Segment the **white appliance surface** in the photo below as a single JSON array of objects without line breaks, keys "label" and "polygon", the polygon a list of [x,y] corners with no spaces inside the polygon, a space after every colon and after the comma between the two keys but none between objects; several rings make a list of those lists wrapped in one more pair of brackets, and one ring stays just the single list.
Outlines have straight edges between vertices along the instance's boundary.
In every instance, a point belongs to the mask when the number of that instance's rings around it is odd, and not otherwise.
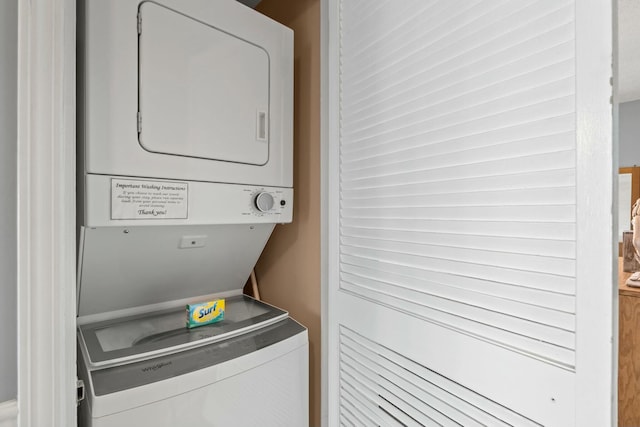
[{"label": "white appliance surface", "polygon": [[[87,227],[100,227],[136,225],[178,225],[225,224],[287,223],[292,221],[293,211],[293,189],[190,181],[153,180],[130,177],[116,177],[88,174],[85,179],[87,192],[80,203],[85,212],[83,225]],[[258,198],[267,195],[271,200],[271,208],[261,211],[257,204]],[[182,187],[182,191],[162,190],[163,185],[170,187]]]},{"label": "white appliance surface", "polygon": [[[104,352],[109,352],[118,350],[129,349],[147,342],[156,342],[160,339],[174,336],[177,331],[188,333],[185,329],[185,310],[173,310],[155,322],[150,321],[146,318],[130,320],[112,327],[104,327],[96,330],[95,334],[99,345]],[[240,323],[268,312],[264,307],[248,307],[244,305],[233,307],[227,299],[225,320],[234,323]],[[196,334],[207,329],[206,326],[194,331]],[[221,322],[207,326],[215,329]]]},{"label": "white appliance surface", "polygon": [[78,314],[82,323],[87,316],[105,315],[123,310],[168,303],[208,295],[228,293],[240,293],[273,228],[274,224],[238,225],[186,226],[103,227],[82,229],[78,281]]},{"label": "white appliance surface", "polygon": [[229,427],[308,427],[308,347],[306,330],[290,318],[275,324],[220,342],[170,355],[106,369],[91,370],[87,368],[85,355],[81,353],[79,375],[86,385],[86,398],[81,404],[79,416],[80,427],[122,427],[147,426],[174,427],[190,425]]},{"label": "white appliance surface", "polygon": [[[266,186],[292,188],[293,118],[293,34],[291,30],[234,0],[191,0],[123,1],[86,0],[79,2],[78,60],[79,64],[79,170],[87,174]],[[90,192],[92,183],[81,182]]]},{"label": "white appliance surface", "polygon": [[[78,255],[78,372],[87,389],[79,410],[79,427],[180,427],[190,425],[232,427],[304,427],[308,425],[308,341],[306,329],[288,317],[286,312],[239,295],[275,225],[292,221],[293,207],[293,109],[293,31],[234,0],[82,0],[78,2],[78,223],[80,227]],[[224,321],[187,330],[184,303],[230,296]]]},{"label": "white appliance surface", "polygon": [[139,139],[142,146],[152,152],[259,165],[265,165],[268,160],[269,56],[265,49],[155,3],[146,2],[141,4],[139,11],[143,27],[139,39],[140,92],[139,96],[141,124]]},{"label": "white appliance surface", "polygon": [[225,299],[225,311],[224,320],[194,328],[187,328],[185,306],[181,305],[173,308],[91,322],[86,321],[78,325],[78,336],[88,368],[103,368],[117,366],[163,355],[170,354],[224,340],[265,327],[288,318],[288,313],[244,295],[236,295]]}]

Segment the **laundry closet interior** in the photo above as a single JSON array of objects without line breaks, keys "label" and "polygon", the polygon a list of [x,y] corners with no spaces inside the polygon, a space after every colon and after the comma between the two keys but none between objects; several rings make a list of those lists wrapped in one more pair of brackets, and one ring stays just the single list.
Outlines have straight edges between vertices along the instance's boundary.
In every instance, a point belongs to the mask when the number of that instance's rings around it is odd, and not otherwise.
[{"label": "laundry closet interior", "polygon": [[[319,348],[320,274],[319,170],[319,2],[305,1],[290,8],[281,1],[263,1],[256,10],[233,0],[145,1],[116,1],[83,0],[78,2],[78,92],[77,109],[78,279],[77,294],[78,336],[78,374],[84,395],[79,406],[79,426],[105,427],[152,424],[169,426],[186,424],[290,426],[315,425],[319,420]],[[198,327],[198,323],[214,310],[218,321]]]}]

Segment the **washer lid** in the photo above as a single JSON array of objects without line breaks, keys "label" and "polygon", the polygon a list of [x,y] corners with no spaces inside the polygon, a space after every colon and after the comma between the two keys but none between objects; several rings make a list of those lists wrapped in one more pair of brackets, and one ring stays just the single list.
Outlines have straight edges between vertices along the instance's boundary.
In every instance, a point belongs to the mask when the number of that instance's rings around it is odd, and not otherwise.
[{"label": "washer lid", "polygon": [[198,347],[246,333],[287,318],[289,313],[243,295],[226,298],[224,319],[219,322],[191,329],[186,328],[187,313],[184,308],[173,309],[98,322],[79,326],[81,341],[90,367],[97,368],[120,365],[164,354],[170,354],[190,348]]},{"label": "washer lid", "polygon": [[139,10],[139,143],[150,152],[258,165],[266,164],[269,157],[269,55],[259,46],[190,17],[152,2],[143,2]]},{"label": "washer lid", "polygon": [[142,311],[140,307],[163,307],[176,301],[190,300],[211,294],[240,293],[261,253],[275,224],[218,224],[214,225],[199,225],[149,226],[81,228],[79,255],[78,294],[77,312],[83,323],[100,318],[121,317],[122,311]]}]

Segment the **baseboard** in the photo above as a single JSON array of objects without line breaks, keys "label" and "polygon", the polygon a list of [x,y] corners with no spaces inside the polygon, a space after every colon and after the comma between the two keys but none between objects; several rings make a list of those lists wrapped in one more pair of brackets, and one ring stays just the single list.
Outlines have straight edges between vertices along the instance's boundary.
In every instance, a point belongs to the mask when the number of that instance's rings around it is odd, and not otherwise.
[{"label": "baseboard", "polygon": [[17,427],[17,422],[18,408],[16,399],[0,403],[0,427]]}]

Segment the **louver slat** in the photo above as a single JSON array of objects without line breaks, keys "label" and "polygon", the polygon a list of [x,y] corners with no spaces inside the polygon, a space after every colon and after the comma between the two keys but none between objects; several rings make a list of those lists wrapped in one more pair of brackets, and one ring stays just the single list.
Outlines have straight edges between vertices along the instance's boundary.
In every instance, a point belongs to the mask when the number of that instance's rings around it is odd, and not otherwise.
[{"label": "louver slat", "polygon": [[[464,262],[464,260],[451,260],[437,257],[429,258],[418,255],[387,251],[378,251],[365,248],[359,248],[343,247],[343,255],[357,258],[424,269],[437,272],[444,272],[467,277],[480,279],[501,284],[510,284],[569,295],[575,295],[575,278],[519,269],[495,267],[486,265]],[[456,284],[455,280],[452,285]]]},{"label": "louver slat", "polygon": [[464,313],[454,311],[456,307],[451,304],[442,304],[438,301],[433,302],[427,299],[417,300],[417,295],[408,293],[400,297],[382,291],[370,285],[365,286],[344,282],[344,290],[389,307],[402,307],[402,311],[409,312],[418,317],[447,327],[455,331],[474,335],[480,338],[491,341],[500,346],[529,355],[545,354],[545,359],[569,367],[572,360],[574,345],[569,332],[547,327],[530,322],[509,318],[488,310],[480,310],[469,308]]},{"label": "louver slat", "polygon": [[[349,190],[385,185],[414,184],[423,182],[427,183],[436,181],[445,186],[447,181],[505,176],[521,173],[532,173],[565,169],[575,167],[575,150],[557,151],[552,152],[512,158],[478,161],[478,156],[470,156],[467,162],[458,159],[455,164],[449,164],[436,160],[432,162],[421,162],[422,169],[406,169],[400,166],[381,168],[378,174],[364,171],[358,171],[341,175],[342,189]],[[427,167],[431,164],[431,168]]]},{"label": "louver slat", "polygon": [[518,301],[487,295],[480,292],[467,290],[434,282],[378,271],[373,271],[355,266],[344,265],[344,271],[343,280],[355,284],[359,283],[366,284],[370,281],[378,281],[390,286],[394,286],[418,293],[423,293],[430,297],[424,299],[436,306],[438,300],[451,301],[512,316],[521,316],[520,318],[552,327],[569,331],[573,331],[575,319],[573,314],[535,305],[526,300]]},{"label": "louver slat", "polygon": [[454,233],[434,233],[418,231],[392,230],[383,228],[365,227],[345,227],[343,229],[343,236],[352,238],[371,239],[447,247],[452,248],[460,248],[465,247],[470,249],[519,254],[535,255],[543,253],[553,257],[573,259],[575,255],[575,242],[568,240],[555,240],[532,237],[526,238],[510,238],[495,236],[476,236],[467,234],[459,237]]},{"label": "louver slat", "polygon": [[383,273],[390,273],[403,275],[408,277],[451,287],[452,292],[456,289],[469,292],[476,292],[483,295],[489,295],[504,299],[522,302],[533,306],[551,309],[570,314],[574,312],[575,304],[575,297],[545,290],[534,289],[519,285],[514,285],[503,283],[499,284],[494,282],[443,272],[429,271],[419,267],[414,267],[392,263],[386,263],[380,259],[374,260],[350,257],[345,255],[342,259],[342,267],[344,272],[350,272],[354,269],[368,270]]}]

